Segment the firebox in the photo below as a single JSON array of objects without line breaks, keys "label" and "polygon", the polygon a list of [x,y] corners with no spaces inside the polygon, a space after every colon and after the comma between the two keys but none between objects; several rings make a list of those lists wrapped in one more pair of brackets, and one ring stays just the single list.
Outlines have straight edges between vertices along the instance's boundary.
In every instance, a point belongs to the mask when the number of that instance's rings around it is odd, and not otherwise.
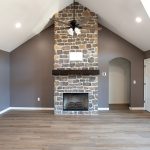
[{"label": "firebox", "polygon": [[88,111],[88,93],[63,93],[63,110],[66,111]]}]

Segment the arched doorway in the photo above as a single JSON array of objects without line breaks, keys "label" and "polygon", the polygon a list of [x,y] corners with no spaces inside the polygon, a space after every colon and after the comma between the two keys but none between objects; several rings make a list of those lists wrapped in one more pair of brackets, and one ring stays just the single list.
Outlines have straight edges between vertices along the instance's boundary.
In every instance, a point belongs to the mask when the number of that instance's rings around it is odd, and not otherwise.
[{"label": "arched doorway", "polygon": [[131,84],[130,86],[131,80],[131,66],[130,62],[126,59],[122,58],[116,58],[112,60],[111,60],[109,64],[109,104],[110,110],[116,110],[127,109],[129,108],[130,100],[130,96]]}]

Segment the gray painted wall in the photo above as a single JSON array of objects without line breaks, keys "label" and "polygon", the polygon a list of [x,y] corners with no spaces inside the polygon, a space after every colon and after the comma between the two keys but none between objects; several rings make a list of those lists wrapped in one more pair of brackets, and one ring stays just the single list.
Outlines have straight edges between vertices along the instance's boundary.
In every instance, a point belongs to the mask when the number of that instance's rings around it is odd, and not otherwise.
[{"label": "gray painted wall", "polygon": [[5,52],[0,50],[0,111],[2,111],[4,109],[8,108],[10,104],[10,89],[9,84],[10,86],[9,82],[10,84],[10,74],[9,70],[10,72],[9,61],[9,53]]},{"label": "gray painted wall", "polygon": [[[100,76],[99,85],[99,106],[102,107],[108,107],[109,93],[109,63],[112,59],[120,57],[124,58],[130,61],[131,63],[131,96],[130,105],[133,107],[143,107],[144,105],[144,52],[143,52],[123,39],[118,36],[109,30],[103,27],[103,30],[100,32],[99,37],[99,67],[102,73],[103,72],[107,72],[107,76],[106,77]],[[132,84],[133,79],[137,81],[137,84],[135,85]],[[115,86],[114,84],[114,88],[117,88]]]},{"label": "gray painted wall", "polygon": [[[11,60],[11,106],[26,107],[53,107],[53,92],[54,88],[53,83],[53,78],[51,72],[53,68],[53,56],[54,54],[53,49],[54,43],[53,32],[53,28],[49,28],[44,31],[39,35],[33,38],[12,52],[10,56]],[[126,41],[121,38],[110,31],[103,27],[103,31],[100,31],[99,38],[99,65],[100,71],[108,72],[106,77],[99,76],[99,107],[108,107],[109,95],[109,78],[108,74],[109,70],[109,62],[113,59],[118,57],[122,57],[128,59],[131,63],[131,81],[136,80],[137,84],[135,85],[131,84],[131,106],[136,107],[142,107],[144,103],[143,85],[144,65],[144,53],[140,50]],[[37,102],[37,97],[41,97],[41,102]]]},{"label": "gray painted wall", "polygon": [[[53,27],[52,27],[45,30],[40,34],[36,36],[18,48],[13,51],[10,55],[11,73],[11,106],[14,107],[53,107],[53,89],[54,87],[53,82],[53,78],[51,72],[53,68],[53,50],[54,42]],[[39,98],[40,96],[41,100],[39,103],[37,100],[38,96]]]},{"label": "gray painted wall", "polygon": [[150,50],[149,50],[144,53],[144,57],[145,59],[150,58]]}]

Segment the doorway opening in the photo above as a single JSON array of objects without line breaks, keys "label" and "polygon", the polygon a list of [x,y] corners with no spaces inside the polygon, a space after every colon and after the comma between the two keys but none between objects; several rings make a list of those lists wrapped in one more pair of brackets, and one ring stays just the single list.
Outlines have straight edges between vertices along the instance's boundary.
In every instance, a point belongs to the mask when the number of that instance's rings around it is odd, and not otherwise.
[{"label": "doorway opening", "polygon": [[130,102],[131,80],[131,66],[130,61],[126,60],[128,59],[120,58],[116,58],[112,60],[111,60],[109,64],[109,106],[110,110],[124,110],[129,109]]},{"label": "doorway opening", "polygon": [[145,104],[144,102],[144,107],[146,111],[150,112],[150,91],[149,93],[150,89],[150,57],[149,59],[145,59],[144,62],[144,67],[145,65],[144,70],[144,98]]}]

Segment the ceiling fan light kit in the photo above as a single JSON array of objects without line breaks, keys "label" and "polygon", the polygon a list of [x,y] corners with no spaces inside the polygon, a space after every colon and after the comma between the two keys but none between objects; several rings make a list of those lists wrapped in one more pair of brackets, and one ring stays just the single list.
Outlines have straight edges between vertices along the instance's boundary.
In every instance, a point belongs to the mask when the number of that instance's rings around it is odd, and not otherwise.
[{"label": "ceiling fan light kit", "polygon": [[79,28],[75,27],[75,29],[71,28],[70,27],[67,31],[69,35],[74,36],[76,33],[76,35],[80,35],[81,34],[81,30]]},{"label": "ceiling fan light kit", "polygon": [[81,30],[80,29],[76,27],[75,29],[75,33],[78,35],[82,34],[81,33]]},{"label": "ceiling fan light kit", "polygon": [[71,28],[70,27],[67,31],[69,35],[73,36],[74,34],[74,30]]}]

